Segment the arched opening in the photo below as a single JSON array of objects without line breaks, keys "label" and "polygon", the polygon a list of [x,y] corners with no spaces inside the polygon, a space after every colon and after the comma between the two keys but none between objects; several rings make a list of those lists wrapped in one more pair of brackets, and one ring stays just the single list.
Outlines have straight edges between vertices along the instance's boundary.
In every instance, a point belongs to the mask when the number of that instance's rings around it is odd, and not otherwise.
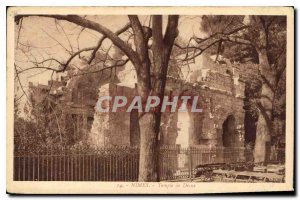
[{"label": "arched opening", "polygon": [[180,147],[184,147],[185,148],[189,146],[189,140],[191,132],[190,119],[191,121],[190,116],[188,112],[178,112],[178,120],[177,124],[178,130],[178,135],[176,139],[176,145],[180,145]]},{"label": "arched opening", "polygon": [[[191,133],[190,119],[191,121],[190,116],[188,112],[178,112],[178,120],[177,124],[178,130],[178,134],[176,140],[176,145],[180,146],[180,148],[188,148],[190,144],[189,143]],[[185,153],[178,153],[177,156],[177,167],[180,169],[188,167],[188,155]]]},{"label": "arched opening", "polygon": [[233,115],[229,115],[224,122],[222,126],[223,133],[222,136],[223,147],[234,147],[235,143],[235,131],[236,133],[235,126],[235,117]]},{"label": "arched opening", "polygon": [[246,109],[244,122],[245,130],[245,144],[246,144],[253,148],[255,143],[256,137],[256,132],[257,126],[258,116],[257,114],[253,115],[254,114],[247,110]]}]

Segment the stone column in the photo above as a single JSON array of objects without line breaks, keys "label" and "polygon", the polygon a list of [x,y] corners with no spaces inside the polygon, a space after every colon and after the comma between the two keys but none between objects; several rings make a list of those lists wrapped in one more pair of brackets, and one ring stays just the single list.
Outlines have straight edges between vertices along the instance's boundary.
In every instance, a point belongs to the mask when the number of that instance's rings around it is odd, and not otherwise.
[{"label": "stone column", "polygon": [[[94,119],[91,130],[88,136],[88,140],[89,144],[95,147],[104,147],[106,142],[108,142],[108,138],[105,138],[109,135],[110,130],[109,121],[110,117],[110,113],[108,112],[99,112],[98,103],[96,103],[94,117]],[[103,96],[107,96],[111,95],[109,90],[110,84],[102,85],[99,89],[99,97]]]}]

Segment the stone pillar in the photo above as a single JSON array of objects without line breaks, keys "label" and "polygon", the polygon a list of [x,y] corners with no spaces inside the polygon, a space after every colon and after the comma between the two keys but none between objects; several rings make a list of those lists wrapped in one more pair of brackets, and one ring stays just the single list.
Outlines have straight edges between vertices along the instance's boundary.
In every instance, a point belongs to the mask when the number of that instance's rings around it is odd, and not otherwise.
[{"label": "stone pillar", "polygon": [[162,113],[161,124],[163,124],[161,128],[160,139],[160,144],[165,145],[174,145],[176,144],[176,140],[178,136],[178,129],[177,125],[178,119],[178,113],[176,112],[172,113],[166,112],[168,113]]},{"label": "stone pillar", "polygon": [[[109,114],[111,113],[107,112],[99,112],[99,109],[96,107],[101,106],[96,103],[94,117],[94,119],[91,130],[88,137],[88,142],[91,146],[98,147],[103,147],[107,144],[107,140],[106,138],[110,131],[109,128]],[[108,96],[110,95],[109,88],[109,84],[107,84],[102,86],[99,89],[99,97],[104,96]],[[109,104],[106,105],[109,106]]]}]

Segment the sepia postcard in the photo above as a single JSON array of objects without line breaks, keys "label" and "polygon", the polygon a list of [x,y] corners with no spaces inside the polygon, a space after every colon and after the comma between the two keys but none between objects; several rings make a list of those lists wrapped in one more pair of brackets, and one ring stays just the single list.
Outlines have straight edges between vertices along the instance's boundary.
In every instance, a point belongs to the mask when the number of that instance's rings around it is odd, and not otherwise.
[{"label": "sepia postcard", "polygon": [[8,7],[7,15],[7,192],[17,194],[183,194],[288,191],[294,191],[294,7]]}]

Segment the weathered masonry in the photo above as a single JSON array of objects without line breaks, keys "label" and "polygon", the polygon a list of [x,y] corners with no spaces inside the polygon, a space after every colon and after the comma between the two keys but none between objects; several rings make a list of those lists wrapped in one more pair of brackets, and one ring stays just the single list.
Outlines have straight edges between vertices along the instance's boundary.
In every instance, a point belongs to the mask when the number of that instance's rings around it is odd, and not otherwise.
[{"label": "weathered masonry", "polygon": [[[93,108],[96,101],[94,102],[91,100],[96,98],[92,96],[91,90],[87,90],[87,87],[83,87],[80,85],[78,85],[72,89],[66,87],[67,82],[64,78],[60,81],[54,80],[49,81],[47,85],[37,84],[39,85],[34,85],[33,83],[29,83],[29,87],[31,92],[32,100],[31,100],[34,105],[38,105],[44,100],[45,96],[49,102],[54,104],[56,109],[60,115],[59,118],[59,126],[62,132],[68,133],[69,137],[69,144],[73,144],[87,137],[90,130],[92,126],[94,118],[94,110]],[[87,101],[86,99],[82,97],[87,97]]]},{"label": "weathered masonry", "polygon": [[[234,65],[230,64],[217,64],[207,56],[203,56],[203,60],[201,64],[196,63],[197,69],[191,73],[189,80],[168,75],[165,95],[173,96],[187,95],[200,97],[198,101],[200,107],[203,108],[203,112],[199,113],[168,112],[163,113],[162,120],[160,138],[160,144],[167,145],[179,145],[183,147],[195,146],[218,147],[239,147],[243,146],[245,137],[244,124],[245,110],[243,109],[244,103],[244,99],[245,81],[258,75],[258,66],[253,64]],[[57,104],[57,108],[62,109],[62,116],[61,125],[62,129],[70,134],[74,143],[85,140],[92,146],[98,147],[119,146],[138,146],[140,137],[139,132],[138,122],[139,113],[135,110],[130,113],[123,112],[111,113],[101,113],[94,110],[99,96],[119,96],[123,95],[129,98],[137,95],[135,88],[120,85],[120,80],[115,80],[112,82],[108,75],[103,76],[100,80],[96,73],[92,75],[70,78],[64,77],[59,81],[49,81],[48,85],[37,85],[29,84],[36,102],[41,101],[46,94],[49,94],[49,99]]]},{"label": "weathered masonry", "polygon": [[[193,96],[200,96],[198,103],[203,109],[203,113],[183,113],[179,112],[171,113],[169,112],[163,113],[160,137],[160,144],[165,145],[180,145],[185,147],[194,146],[221,147],[243,147],[245,135],[244,128],[244,120],[245,112],[243,108],[244,104],[244,99],[245,79],[249,76],[259,72],[257,65],[250,64],[246,65],[220,65],[215,63],[207,57],[203,62],[203,66],[192,74],[189,82],[170,76],[168,77],[165,95],[174,96],[186,95]],[[89,135],[90,144],[97,146],[135,146],[139,145],[139,129],[144,128],[137,126],[139,113],[136,110],[129,113],[124,112],[106,113],[95,112],[93,126]],[[130,99],[137,95],[136,89],[111,83],[103,84],[99,89],[99,96],[125,96]]]}]

